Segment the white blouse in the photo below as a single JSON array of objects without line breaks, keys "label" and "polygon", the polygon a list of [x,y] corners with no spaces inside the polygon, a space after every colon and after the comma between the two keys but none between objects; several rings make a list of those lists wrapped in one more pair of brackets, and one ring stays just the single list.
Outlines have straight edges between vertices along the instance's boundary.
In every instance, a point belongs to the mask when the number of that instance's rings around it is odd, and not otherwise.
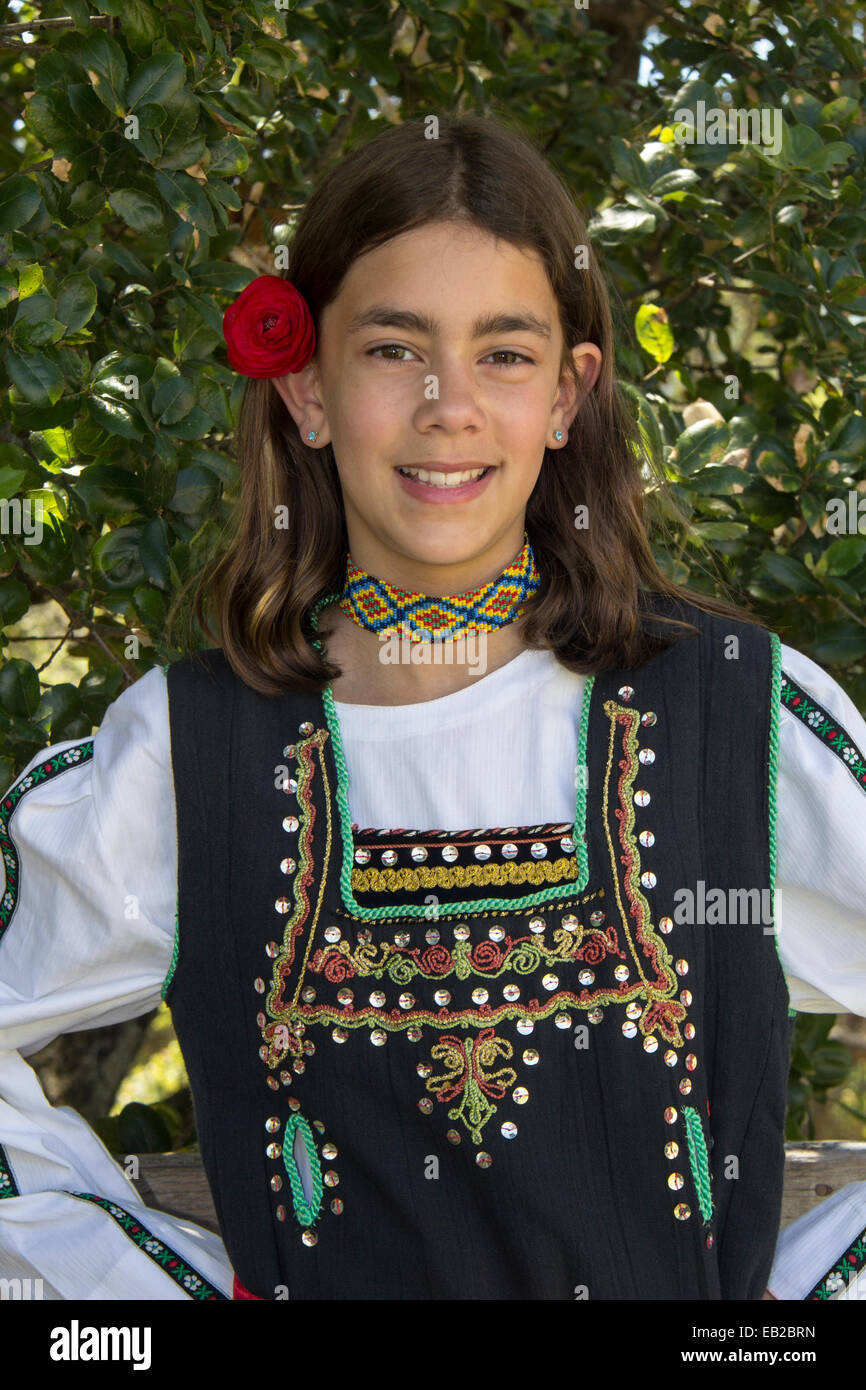
[{"label": "white blouse", "polygon": [[[45,1299],[165,1299],[194,1297],[196,1274],[231,1298],[232,1272],[220,1237],[191,1222],[149,1208],[85,1120],[69,1107],[51,1107],[27,1058],[58,1035],[129,1019],[157,1007],[173,951],[177,880],[177,842],[165,673],[157,666],[112,702],[93,738],[94,756],[75,767],[84,739],[65,740],[37,753],[1,801],[48,759],[66,753],[70,764],[61,775],[29,785],[1,834],[5,880],[0,921],[0,1278],[40,1278]],[[526,652],[459,691],[435,700],[400,706],[336,705],[349,776],[348,805],[355,825],[450,830],[571,822],[574,811],[574,766],[585,677],[565,670],[550,652]],[[802,1012],[866,1014],[866,792],[845,762],[781,704],[777,798],[777,885],[781,901],[779,949],[793,1007]],[[781,1232],[769,1287],[781,1299],[802,1299],[866,1225],[866,1181],[850,1184]],[[782,645],[782,668],[866,750],[866,723],[840,685],[805,655]],[[153,1258],[163,1243],[192,1268],[184,1287]],[[119,1223],[127,1212],[150,1233],[150,1254]],[[866,1299],[866,1270],[836,1296]],[[109,1211],[74,1193],[96,1194],[113,1204]]]}]

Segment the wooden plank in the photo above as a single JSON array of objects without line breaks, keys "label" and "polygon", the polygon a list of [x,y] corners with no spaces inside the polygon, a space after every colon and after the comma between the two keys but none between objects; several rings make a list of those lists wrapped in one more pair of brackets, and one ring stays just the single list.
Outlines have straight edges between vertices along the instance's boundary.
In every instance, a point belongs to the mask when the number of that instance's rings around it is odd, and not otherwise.
[{"label": "wooden plank", "polygon": [[[787,1142],[781,1224],[783,1228],[835,1191],[849,1183],[866,1181],[866,1142],[823,1141],[817,1142]],[[140,1155],[140,1177],[135,1181],[143,1199],[148,1205],[172,1215],[186,1218],[218,1234],[218,1226],[212,1198],[199,1154]]]}]

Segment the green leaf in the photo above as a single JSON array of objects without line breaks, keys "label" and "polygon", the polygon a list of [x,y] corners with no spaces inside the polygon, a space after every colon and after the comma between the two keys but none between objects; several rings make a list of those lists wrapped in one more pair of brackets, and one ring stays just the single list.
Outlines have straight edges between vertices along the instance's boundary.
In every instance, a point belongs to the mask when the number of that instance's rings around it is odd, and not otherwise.
[{"label": "green leaf", "polygon": [[699,181],[699,176],[695,170],[688,168],[681,168],[664,174],[653,182],[649,191],[653,197],[661,197],[667,194],[684,189]]},{"label": "green leaf", "polygon": [[124,514],[142,509],[145,504],[145,493],[142,480],[129,470],[116,465],[95,463],[82,470],[72,489],[80,496],[91,514]]},{"label": "green leaf", "polygon": [[163,590],[170,587],[170,571],[168,555],[168,532],[166,524],[162,517],[155,517],[143,529],[140,548],[142,564],[149,580]]},{"label": "green leaf", "polygon": [[156,180],[160,192],[170,207],[181,217],[211,235],[216,235],[216,229],[210,204],[196,181],[185,173],[157,171]]},{"label": "green leaf", "polygon": [[42,201],[40,190],[35,181],[22,174],[15,174],[0,183],[0,233],[12,232],[25,225],[34,216]]},{"label": "green leaf", "polygon": [[644,304],[638,308],[635,318],[636,335],[641,346],[656,362],[666,362],[671,356],[675,347],[674,336],[668,321],[668,316],[663,307],[655,304]]},{"label": "green leaf", "polygon": [[776,552],[766,552],[761,556],[760,565],[775,583],[797,594],[818,594],[823,592],[821,585],[816,581],[800,560],[788,554]]},{"label": "green leaf", "polygon": [[116,189],[110,194],[109,203],[112,210],[118,215],[134,230],[145,234],[156,231],[164,226],[165,216],[163,206],[146,194],[134,189]]},{"label": "green leaf", "polygon": [[28,610],[30,605],[30,595],[26,585],[20,581],[13,578],[0,579],[0,627],[10,626],[18,622]]},{"label": "green leaf", "polygon": [[687,475],[692,474],[705,465],[723,456],[728,447],[730,431],[726,421],[703,420],[686,429],[679,437],[676,444],[676,466],[679,472]]},{"label": "green leaf", "polygon": [[656,217],[647,211],[624,204],[614,204],[591,219],[588,228],[588,233],[592,239],[597,239],[603,243],[615,243],[656,230]]},{"label": "green leaf", "polygon": [[5,356],[7,370],[12,381],[24,399],[36,405],[55,404],[63,393],[63,376],[56,364],[41,353],[31,353],[24,356],[8,349]]},{"label": "green leaf", "polygon": [[91,562],[98,578],[108,589],[133,586],[144,582],[145,576],[140,555],[142,525],[131,525],[115,529],[97,540],[91,552]]},{"label": "green leaf", "polygon": [[809,653],[816,662],[823,665],[838,665],[843,666],[862,660],[866,655],[866,626],[846,620],[818,623],[815,637],[809,648]]},{"label": "green leaf", "polygon": [[95,93],[102,103],[117,116],[125,114],[123,94],[127,81],[127,64],[122,48],[112,37],[100,30],[93,30],[83,41],[80,51],[80,59],[90,78]]},{"label": "green leaf", "polygon": [[5,466],[1,466],[0,471],[0,498],[7,499],[17,495],[28,476],[28,470]]},{"label": "green leaf", "polygon": [[806,161],[806,166],[813,172],[824,172],[840,164],[844,164],[856,154],[851,145],[845,142],[838,141],[828,143],[818,150],[809,155]]},{"label": "green leaf", "polygon": [[142,423],[127,406],[109,396],[95,394],[88,399],[89,411],[93,420],[110,434],[130,439],[141,440],[145,431]]},{"label": "green leaf", "polygon": [[[204,13],[200,0],[191,0],[192,9],[203,44],[207,53],[211,54],[213,50],[213,32],[205,17]],[[294,4],[294,0],[292,0],[292,8]]]},{"label": "green leaf", "polygon": [[152,405],[153,413],[159,418],[161,425],[171,425],[187,416],[196,403],[196,392],[193,383],[182,376],[173,376],[164,381],[154,393]]},{"label": "green leaf", "polygon": [[123,1153],[164,1153],[171,1149],[171,1136],[164,1120],[152,1107],[138,1102],[129,1102],[118,1115],[118,1133]]},{"label": "green leaf", "polygon": [[153,8],[143,0],[122,0],[122,29],[130,48],[137,52],[147,51],[162,34],[164,22]]},{"label": "green leaf", "polygon": [[821,120],[826,123],[834,125],[842,125],[853,119],[859,109],[858,101],[852,97],[842,96],[826,104],[821,110]]},{"label": "green leaf", "polygon": [[67,276],[60,285],[57,300],[57,316],[70,333],[79,330],[91,319],[97,304],[97,291],[94,282],[86,272],[79,272]]},{"label": "green leaf", "polygon": [[28,719],[34,716],[38,707],[41,693],[38,675],[31,663],[20,658],[9,658],[0,671],[0,707],[9,714]]},{"label": "green leaf", "polygon": [[44,277],[42,267],[37,264],[26,266],[19,271],[18,284],[18,297],[22,300],[35,294],[42,286]]},{"label": "green leaf", "polygon": [[190,467],[179,470],[175,493],[170,503],[170,510],[185,515],[198,515],[207,509],[216,493],[218,484],[214,475],[208,470],[198,467]]},{"label": "green leaf", "polygon": [[186,68],[180,52],[158,53],[137,67],[126,88],[126,100],[128,108],[132,110],[141,103],[162,103],[183,87],[186,79]]},{"label": "green leaf", "polygon": [[234,175],[240,174],[248,168],[250,161],[250,157],[246,148],[236,136],[230,134],[210,146],[211,160],[207,170],[209,175],[217,174]]},{"label": "green leaf", "polygon": [[848,573],[866,558],[866,538],[852,536],[835,539],[823,553],[815,571],[839,576]]},{"label": "green leaf", "polygon": [[712,541],[725,541],[741,539],[748,534],[749,529],[748,524],[729,521],[721,521],[717,522],[707,521],[693,524],[692,531],[702,539]]},{"label": "green leaf", "polygon": [[641,189],[647,191],[649,184],[649,178],[647,168],[635,150],[621,138],[615,136],[610,142],[609,147],[615,172],[628,187]]}]

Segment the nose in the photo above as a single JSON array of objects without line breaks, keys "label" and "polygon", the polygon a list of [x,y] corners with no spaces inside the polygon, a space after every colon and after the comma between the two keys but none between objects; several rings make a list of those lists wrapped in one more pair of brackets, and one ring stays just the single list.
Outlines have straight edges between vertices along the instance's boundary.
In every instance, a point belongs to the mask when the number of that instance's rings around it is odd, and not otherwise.
[{"label": "nose", "polygon": [[447,360],[435,360],[423,380],[423,399],[417,407],[415,422],[418,428],[424,430],[439,427],[451,433],[466,428],[481,429],[485,423],[486,415],[481,403],[481,389],[471,365],[460,362],[451,357]]}]

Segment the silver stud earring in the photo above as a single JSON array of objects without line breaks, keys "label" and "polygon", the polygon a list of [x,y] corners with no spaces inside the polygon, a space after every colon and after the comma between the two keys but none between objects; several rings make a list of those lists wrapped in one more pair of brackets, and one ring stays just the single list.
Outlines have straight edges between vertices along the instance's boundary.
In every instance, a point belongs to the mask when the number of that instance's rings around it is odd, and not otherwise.
[{"label": "silver stud earring", "polygon": [[318,431],[311,431],[307,433],[307,438],[309,442],[313,442],[317,439]]},{"label": "silver stud earring", "polygon": [[558,442],[562,440],[563,436],[563,431],[558,429],[554,433],[554,437]]}]

